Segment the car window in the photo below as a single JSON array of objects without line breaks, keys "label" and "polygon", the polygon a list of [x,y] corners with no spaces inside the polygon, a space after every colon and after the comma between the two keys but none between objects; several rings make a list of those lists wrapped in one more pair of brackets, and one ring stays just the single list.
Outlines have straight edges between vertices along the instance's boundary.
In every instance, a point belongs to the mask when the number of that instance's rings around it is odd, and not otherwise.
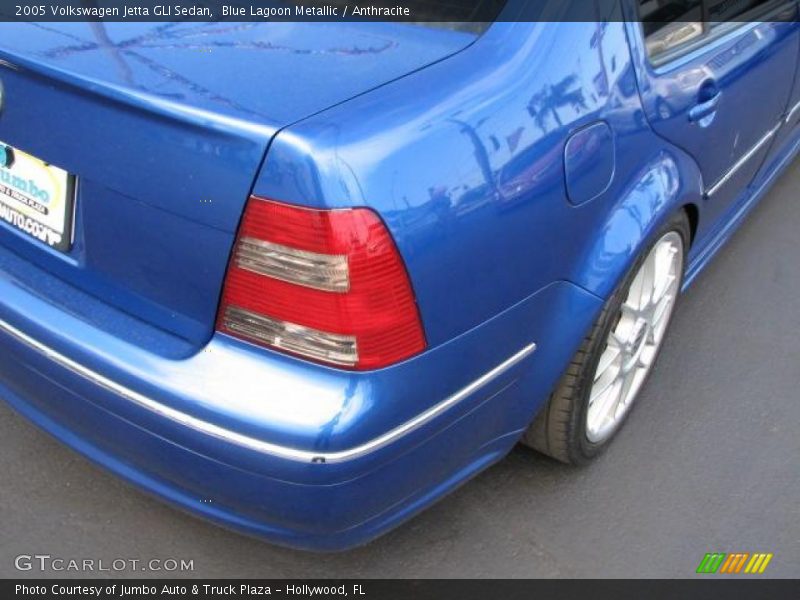
[{"label": "car window", "polygon": [[657,0],[639,0],[639,11],[645,38],[646,48],[651,58],[655,58],[701,37],[705,30],[703,15],[703,8],[701,0],[672,0],[664,3]]},{"label": "car window", "polygon": [[757,16],[764,11],[783,5],[789,4],[791,0],[638,0],[638,8],[648,54],[652,60],[657,61],[674,52],[702,42],[721,26],[738,20],[744,22]]}]

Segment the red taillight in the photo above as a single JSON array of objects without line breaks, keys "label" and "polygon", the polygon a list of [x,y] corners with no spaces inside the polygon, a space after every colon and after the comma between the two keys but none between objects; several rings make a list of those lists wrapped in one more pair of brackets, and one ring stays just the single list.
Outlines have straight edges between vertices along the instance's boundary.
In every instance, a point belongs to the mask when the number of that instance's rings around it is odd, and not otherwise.
[{"label": "red taillight", "polygon": [[334,210],[308,209],[252,197],[246,209],[227,276],[218,321],[220,331],[269,347],[341,367],[357,369],[375,369],[400,361],[424,350],[425,340],[415,300],[403,262],[384,224],[374,212],[365,208]]}]

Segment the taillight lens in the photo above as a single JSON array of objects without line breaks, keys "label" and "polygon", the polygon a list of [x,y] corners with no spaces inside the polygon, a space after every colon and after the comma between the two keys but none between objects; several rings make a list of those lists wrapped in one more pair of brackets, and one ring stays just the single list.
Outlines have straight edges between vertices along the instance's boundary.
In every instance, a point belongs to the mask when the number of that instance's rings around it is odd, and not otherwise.
[{"label": "taillight lens", "polygon": [[322,210],[297,207],[251,196],[246,208],[226,280],[218,321],[220,331],[266,346],[314,360],[342,367],[362,370],[380,368],[417,354],[425,348],[425,340],[415,300],[403,262],[385,225],[373,211],[365,208]]}]

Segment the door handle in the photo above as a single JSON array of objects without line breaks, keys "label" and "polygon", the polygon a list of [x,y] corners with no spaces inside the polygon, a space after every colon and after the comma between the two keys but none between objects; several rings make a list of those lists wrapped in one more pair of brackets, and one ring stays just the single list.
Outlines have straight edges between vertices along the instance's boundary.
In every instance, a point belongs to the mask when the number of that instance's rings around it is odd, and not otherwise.
[{"label": "door handle", "polygon": [[707,125],[711,122],[702,122],[715,113],[722,95],[718,90],[715,90],[712,96],[696,105],[689,111],[688,116],[690,122],[698,122],[702,127]]}]

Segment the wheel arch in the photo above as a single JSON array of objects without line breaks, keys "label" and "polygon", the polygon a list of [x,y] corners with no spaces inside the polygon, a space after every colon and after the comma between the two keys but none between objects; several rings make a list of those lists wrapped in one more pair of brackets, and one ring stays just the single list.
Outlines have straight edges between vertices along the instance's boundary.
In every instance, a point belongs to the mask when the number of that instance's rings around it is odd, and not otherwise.
[{"label": "wheel arch", "polygon": [[690,227],[690,232],[691,236],[689,242],[690,247],[696,239],[699,226],[700,214],[698,205],[692,202],[684,204],[683,209],[685,212],[689,221]]},{"label": "wheel arch", "polygon": [[638,171],[636,176],[619,188],[612,201],[602,208],[602,212],[595,229],[598,233],[590,242],[574,274],[573,282],[604,299],[608,298],[656,231],[678,211],[684,211],[690,223],[691,238],[688,245],[695,241],[701,218],[702,195],[701,176],[694,161],[684,153],[664,150]]}]

